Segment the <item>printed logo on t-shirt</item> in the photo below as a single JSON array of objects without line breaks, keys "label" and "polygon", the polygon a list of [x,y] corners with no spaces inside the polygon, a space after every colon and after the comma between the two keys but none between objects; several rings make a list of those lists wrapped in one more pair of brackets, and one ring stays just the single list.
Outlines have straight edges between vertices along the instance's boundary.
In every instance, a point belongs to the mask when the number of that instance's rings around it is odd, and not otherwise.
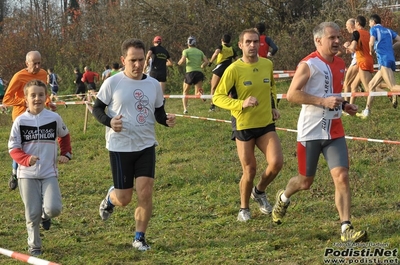
[{"label": "printed logo on t-shirt", "polygon": [[56,132],[57,124],[55,121],[41,126],[39,128],[35,126],[30,126],[22,125],[20,126],[21,134],[21,139],[22,143],[27,142],[41,140],[48,140],[55,141],[57,137]]},{"label": "printed logo on t-shirt", "polygon": [[136,89],[133,93],[134,98],[138,101],[135,102],[135,109],[137,110],[138,114],[136,118],[137,122],[140,124],[145,124],[146,122],[146,118],[147,118],[149,114],[148,103],[149,105],[149,100],[148,98],[141,89]]}]

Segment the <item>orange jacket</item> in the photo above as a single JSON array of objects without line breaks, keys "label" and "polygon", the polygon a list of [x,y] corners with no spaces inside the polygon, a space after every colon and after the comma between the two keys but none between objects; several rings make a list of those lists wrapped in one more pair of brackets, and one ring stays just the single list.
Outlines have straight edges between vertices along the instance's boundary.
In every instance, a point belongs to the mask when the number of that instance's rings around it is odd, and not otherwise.
[{"label": "orange jacket", "polygon": [[[13,76],[6,90],[5,94],[3,98],[3,103],[7,106],[13,106],[12,117],[13,122],[19,115],[25,112],[27,108],[25,98],[24,91],[24,87],[26,83],[32,80],[37,79],[47,83],[47,72],[42,69],[36,74],[29,73],[26,69],[22,69]],[[49,97],[47,97],[46,104],[47,106],[50,101]]]}]

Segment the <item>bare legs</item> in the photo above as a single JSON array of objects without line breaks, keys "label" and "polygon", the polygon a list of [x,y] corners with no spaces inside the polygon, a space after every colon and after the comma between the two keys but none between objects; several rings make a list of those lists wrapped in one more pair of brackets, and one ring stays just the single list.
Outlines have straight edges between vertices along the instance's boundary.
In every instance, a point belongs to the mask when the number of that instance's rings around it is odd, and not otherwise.
[{"label": "bare legs", "polygon": [[237,152],[242,166],[243,174],[239,185],[241,201],[241,208],[249,208],[249,202],[254,179],[256,174],[256,159],[254,154],[255,146],[257,146],[264,154],[268,165],[266,169],[263,173],[256,187],[261,191],[265,191],[266,187],[270,184],[280,171],[283,165],[283,157],[280,142],[276,133],[277,132],[270,132],[256,139],[252,139],[249,141],[242,141],[236,140]]},{"label": "bare legs", "polygon": [[[137,206],[135,211],[136,231],[141,232],[146,232],[148,225],[152,212],[152,195],[154,183],[154,179],[147,177],[137,177],[135,183],[136,187],[137,199]],[[114,189],[110,194],[110,199],[113,205],[118,206],[126,206],[132,201],[133,188],[128,189]]]}]

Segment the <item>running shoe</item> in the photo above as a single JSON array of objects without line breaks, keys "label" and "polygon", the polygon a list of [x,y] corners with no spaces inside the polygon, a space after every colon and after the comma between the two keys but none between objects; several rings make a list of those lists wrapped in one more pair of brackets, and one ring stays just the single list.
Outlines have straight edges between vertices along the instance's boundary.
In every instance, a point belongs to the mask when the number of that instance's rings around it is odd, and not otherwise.
[{"label": "running shoe", "polygon": [[398,104],[397,97],[397,95],[393,95],[392,98],[392,100],[391,100],[393,108],[397,108]]},{"label": "running shoe", "polygon": [[146,242],[144,237],[140,237],[139,239],[135,239],[132,244],[133,247],[140,251],[146,251],[151,249],[151,248]]},{"label": "running shoe", "polygon": [[365,231],[355,231],[352,225],[348,225],[345,230],[341,235],[341,240],[344,242],[363,242],[367,240],[367,232]]},{"label": "running shoe", "polygon": [[367,119],[370,114],[370,110],[369,109],[365,109],[360,113],[356,113],[356,116],[361,118],[363,119]]},{"label": "running shoe", "polygon": [[106,196],[105,199],[103,199],[100,205],[99,210],[100,217],[101,217],[103,221],[107,220],[111,215],[113,212],[114,206],[109,203],[109,196],[112,191],[113,189],[114,191],[114,186],[111,186],[108,191]]},{"label": "running shoe", "polygon": [[276,198],[276,202],[273,208],[272,213],[272,218],[273,222],[277,224],[281,224],[282,222],[282,220],[286,213],[287,209],[290,204],[290,202],[285,203],[281,200],[281,196],[284,192],[284,190],[279,190],[277,193]]},{"label": "running shoe", "polygon": [[240,209],[239,214],[238,212],[237,220],[241,222],[245,222],[251,219],[251,217],[250,210],[248,209]]},{"label": "running shoe", "polygon": [[42,217],[41,225],[44,230],[49,230],[51,226],[51,219],[49,218],[47,219],[43,219]]},{"label": "running shoe", "polygon": [[39,249],[35,248],[33,248],[29,247],[28,249],[28,253],[32,256],[36,257],[41,255],[42,253],[40,247]]},{"label": "running shoe", "polygon": [[255,191],[255,187],[253,187],[251,194],[251,198],[257,202],[259,203],[259,207],[260,211],[264,214],[271,214],[272,210],[272,207],[268,201],[266,195],[265,191],[261,194],[257,194]]},{"label": "running shoe", "polygon": [[15,190],[18,186],[18,181],[17,176],[18,175],[12,174],[10,178],[8,183],[10,191],[11,190]]}]

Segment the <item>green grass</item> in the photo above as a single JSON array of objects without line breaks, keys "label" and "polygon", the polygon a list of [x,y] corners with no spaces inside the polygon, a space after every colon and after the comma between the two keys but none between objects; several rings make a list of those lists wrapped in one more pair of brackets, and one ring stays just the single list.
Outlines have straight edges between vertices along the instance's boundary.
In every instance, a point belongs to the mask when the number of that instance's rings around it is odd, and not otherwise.
[{"label": "green grass", "polygon": [[[83,133],[85,109],[83,105],[71,105],[66,109],[60,107],[58,111],[71,131],[74,158],[67,164],[59,166],[59,179],[63,197],[63,214],[54,219],[50,231],[42,231],[44,259],[64,264],[302,264],[322,264],[324,249],[340,239],[340,224],[334,202],[334,189],[327,165],[322,156],[319,164],[316,178],[311,190],[298,193],[292,199],[292,203],[282,225],[278,226],[273,224],[270,216],[261,215],[255,202],[251,202],[252,220],[244,224],[236,221],[239,204],[238,182],[242,173],[234,142],[230,140],[230,124],[177,117],[176,128],[156,127],[159,144],[157,148],[157,165],[154,198],[154,212],[146,235],[152,250],[145,253],[134,251],[131,245],[134,228],[135,200],[126,208],[117,208],[108,222],[102,222],[98,214],[98,206],[112,182],[107,150],[105,148],[104,127],[89,115],[87,133]],[[352,191],[352,220],[356,229],[366,229],[372,242],[389,243],[393,249],[400,245],[400,208],[398,168],[400,154],[398,145],[348,140],[350,163],[350,179]],[[0,197],[0,247],[23,253],[27,250],[26,231],[23,205],[18,191],[8,191],[7,183],[12,162],[7,150],[7,144],[11,123],[11,115],[1,114],[0,119],[0,151],[0,163],[3,170]],[[346,135],[379,139],[400,140],[397,118],[400,110],[393,109],[386,97],[376,97],[371,117],[365,121],[355,117],[343,117]],[[275,181],[268,188],[269,199],[273,202],[277,190],[284,188],[289,178],[297,173],[296,146],[296,133],[278,131],[282,144],[285,162],[283,169]],[[219,109],[212,113],[208,112],[209,102],[204,103],[198,99],[189,99],[189,115],[229,120],[229,112]],[[295,129],[300,106],[282,100],[280,104],[281,118],[277,123],[277,127]],[[166,108],[169,113],[183,113],[181,100],[167,99]],[[258,176],[267,165],[261,154],[257,149]],[[5,256],[0,256],[0,264],[21,264]],[[287,90],[287,83],[279,83],[280,94]],[[357,98],[361,110],[365,105],[365,98]]]}]

